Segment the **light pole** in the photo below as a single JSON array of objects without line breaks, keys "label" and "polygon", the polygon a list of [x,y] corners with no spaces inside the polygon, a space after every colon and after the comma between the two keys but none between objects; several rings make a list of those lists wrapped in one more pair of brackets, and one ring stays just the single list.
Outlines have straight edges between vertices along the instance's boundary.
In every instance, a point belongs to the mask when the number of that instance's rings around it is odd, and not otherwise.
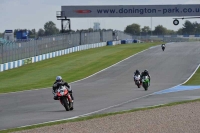
[{"label": "light pole", "polygon": [[152,35],[152,16],[151,18],[151,37]]},{"label": "light pole", "polygon": [[152,16],[151,18],[151,43],[152,41]]}]

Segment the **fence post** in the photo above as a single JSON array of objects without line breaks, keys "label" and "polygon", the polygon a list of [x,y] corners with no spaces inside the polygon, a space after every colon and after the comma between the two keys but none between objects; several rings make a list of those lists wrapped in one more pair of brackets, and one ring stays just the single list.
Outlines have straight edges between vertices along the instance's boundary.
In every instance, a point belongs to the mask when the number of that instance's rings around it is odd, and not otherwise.
[{"label": "fence post", "polygon": [[1,49],[1,63],[3,64],[4,63],[3,50],[3,44],[0,43]]}]

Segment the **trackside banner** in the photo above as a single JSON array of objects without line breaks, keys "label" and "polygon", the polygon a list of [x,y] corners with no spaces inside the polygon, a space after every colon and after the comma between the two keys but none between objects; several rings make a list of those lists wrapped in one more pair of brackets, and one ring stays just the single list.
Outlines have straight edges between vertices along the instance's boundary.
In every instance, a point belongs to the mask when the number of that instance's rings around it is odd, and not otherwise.
[{"label": "trackside banner", "polygon": [[64,11],[64,14],[61,16],[72,17],[161,17],[182,16],[200,16],[200,4],[189,4],[185,5],[124,5],[104,6],[63,6],[61,7],[61,11]]}]

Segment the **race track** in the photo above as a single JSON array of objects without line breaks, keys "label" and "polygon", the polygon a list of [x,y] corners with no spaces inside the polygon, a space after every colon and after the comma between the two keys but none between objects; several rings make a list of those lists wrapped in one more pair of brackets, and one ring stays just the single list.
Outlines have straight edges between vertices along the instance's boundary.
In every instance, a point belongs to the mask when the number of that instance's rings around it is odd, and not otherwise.
[{"label": "race track", "polygon": [[[0,130],[5,129],[28,125],[69,118],[86,114],[109,112],[123,110],[164,103],[187,99],[192,95],[199,97],[198,92],[200,92],[199,90],[158,95],[149,95],[155,92],[169,88],[170,88],[184,82],[194,71],[200,63],[200,43],[195,42],[191,43],[182,43],[174,43],[166,45],[166,51],[162,51],[160,46],[149,49],[125,60],[95,75],[83,80],[77,82],[71,83],[75,98],[74,109],[73,111],[66,112],[65,110],[58,101],[54,101],[51,88],[39,90],[27,91],[15,93],[4,94],[0,94]],[[148,69],[152,78],[151,81],[151,85],[148,91],[146,91],[142,88],[137,88],[134,84],[132,76],[135,69],[143,70]],[[171,97],[180,97],[178,98],[169,98]]]}]

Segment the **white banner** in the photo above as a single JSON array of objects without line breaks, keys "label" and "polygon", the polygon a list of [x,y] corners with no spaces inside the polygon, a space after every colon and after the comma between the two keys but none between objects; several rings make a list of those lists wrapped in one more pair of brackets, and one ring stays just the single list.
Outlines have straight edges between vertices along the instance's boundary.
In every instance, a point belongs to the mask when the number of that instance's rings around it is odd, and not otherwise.
[{"label": "white banner", "polygon": [[62,16],[71,17],[170,17],[174,16],[178,17],[189,16],[200,16],[200,4],[189,4],[185,5],[125,5],[105,6],[62,6],[61,9],[64,13]]}]

